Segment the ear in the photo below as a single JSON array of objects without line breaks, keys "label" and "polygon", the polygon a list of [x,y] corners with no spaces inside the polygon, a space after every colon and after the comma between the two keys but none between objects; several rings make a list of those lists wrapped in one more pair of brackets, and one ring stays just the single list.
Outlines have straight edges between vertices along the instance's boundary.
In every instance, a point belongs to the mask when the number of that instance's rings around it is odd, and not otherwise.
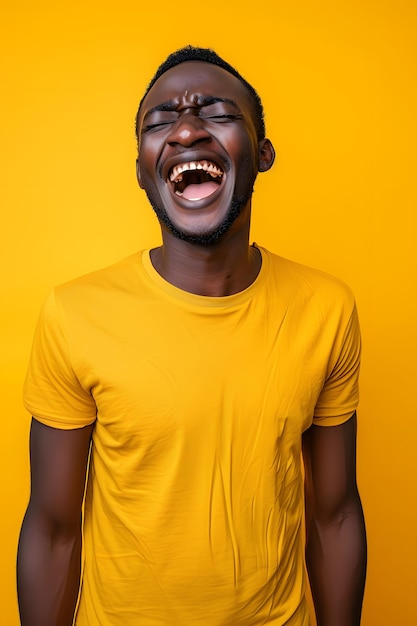
[{"label": "ear", "polygon": [[275,158],[275,151],[273,145],[269,139],[265,138],[259,142],[258,147],[258,171],[263,172],[268,171],[272,166],[274,162]]},{"label": "ear", "polygon": [[139,159],[136,159],[136,174],[139,186],[142,188],[141,177],[140,168]]}]

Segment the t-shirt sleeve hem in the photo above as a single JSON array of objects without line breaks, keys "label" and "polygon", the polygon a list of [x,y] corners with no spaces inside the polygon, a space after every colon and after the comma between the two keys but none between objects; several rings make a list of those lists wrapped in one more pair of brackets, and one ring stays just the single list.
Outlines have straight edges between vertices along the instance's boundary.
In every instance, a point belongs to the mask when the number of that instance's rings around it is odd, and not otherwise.
[{"label": "t-shirt sleeve hem", "polygon": [[336,416],[313,416],[313,424],[317,426],[329,427],[330,426],[337,426],[342,424],[346,422],[354,415],[355,409],[353,409],[348,412],[342,415]]},{"label": "t-shirt sleeve hem", "polygon": [[96,419],[96,416],[70,421],[64,421],[62,417],[46,416],[37,411],[29,411],[32,415],[35,420],[47,426],[58,429],[63,430],[72,430],[79,429],[85,427],[94,423]]}]

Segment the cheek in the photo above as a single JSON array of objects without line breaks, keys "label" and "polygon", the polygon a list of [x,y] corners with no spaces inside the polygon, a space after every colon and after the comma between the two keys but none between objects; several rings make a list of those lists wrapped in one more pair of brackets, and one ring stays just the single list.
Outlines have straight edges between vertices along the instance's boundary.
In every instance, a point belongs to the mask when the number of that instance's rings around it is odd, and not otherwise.
[{"label": "cheek", "polygon": [[154,141],[153,143],[148,139],[141,141],[138,148],[139,155],[138,158],[138,167],[140,174],[141,181],[149,180],[155,177],[158,151]]},{"label": "cheek", "polygon": [[245,166],[252,170],[254,168],[257,172],[257,154],[258,146],[257,142],[252,139],[244,129],[235,129],[233,133],[225,135],[222,142],[224,148],[235,163],[241,166]]}]

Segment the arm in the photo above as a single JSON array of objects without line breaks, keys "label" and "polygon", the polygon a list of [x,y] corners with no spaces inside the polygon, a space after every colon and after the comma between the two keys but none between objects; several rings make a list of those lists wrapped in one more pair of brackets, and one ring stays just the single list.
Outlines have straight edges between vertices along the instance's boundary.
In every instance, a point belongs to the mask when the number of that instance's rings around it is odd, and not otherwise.
[{"label": "arm", "polygon": [[306,528],[307,532],[306,559],[316,613],[318,626],[359,626],[366,573],[366,538],[364,518],[356,483],[356,413],[347,422],[339,426],[327,427],[313,425],[303,436],[303,450],[306,478]]},{"label": "arm", "polygon": [[71,430],[60,430],[43,425],[34,419],[31,428],[31,496],[22,527],[19,543],[17,570],[19,605],[22,626],[68,626],[72,624],[79,590],[81,561],[81,515],[92,426]]}]

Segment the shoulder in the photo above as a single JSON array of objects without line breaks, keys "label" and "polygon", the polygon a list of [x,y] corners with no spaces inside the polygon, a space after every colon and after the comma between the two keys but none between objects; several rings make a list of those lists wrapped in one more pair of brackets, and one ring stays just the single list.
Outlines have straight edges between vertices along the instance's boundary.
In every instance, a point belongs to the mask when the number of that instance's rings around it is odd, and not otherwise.
[{"label": "shoulder", "polygon": [[107,288],[113,286],[122,286],[137,276],[137,267],[140,261],[141,251],[127,257],[111,265],[88,273],[61,284],[55,287],[56,293],[60,294],[70,293],[77,290]]},{"label": "shoulder", "polygon": [[138,252],[123,259],[107,267],[85,274],[55,287],[53,293],[56,305],[65,309],[79,309],[98,308],[106,305],[112,301],[117,301],[121,298],[129,297],[140,288],[140,261],[142,252]]},{"label": "shoulder", "polygon": [[109,266],[80,276],[54,287],[50,292],[44,302],[40,316],[40,321],[65,328],[70,320],[77,324],[81,320],[94,323],[105,317],[115,316],[123,308],[128,308],[128,300],[140,294],[142,287],[140,267],[141,251],[123,259]]},{"label": "shoulder", "polygon": [[268,276],[278,291],[287,293],[290,298],[297,301],[301,300],[318,306],[327,316],[329,309],[342,309],[350,313],[355,307],[355,299],[351,288],[342,280],[328,273],[277,255],[261,247],[262,253],[268,260],[270,271]]}]

